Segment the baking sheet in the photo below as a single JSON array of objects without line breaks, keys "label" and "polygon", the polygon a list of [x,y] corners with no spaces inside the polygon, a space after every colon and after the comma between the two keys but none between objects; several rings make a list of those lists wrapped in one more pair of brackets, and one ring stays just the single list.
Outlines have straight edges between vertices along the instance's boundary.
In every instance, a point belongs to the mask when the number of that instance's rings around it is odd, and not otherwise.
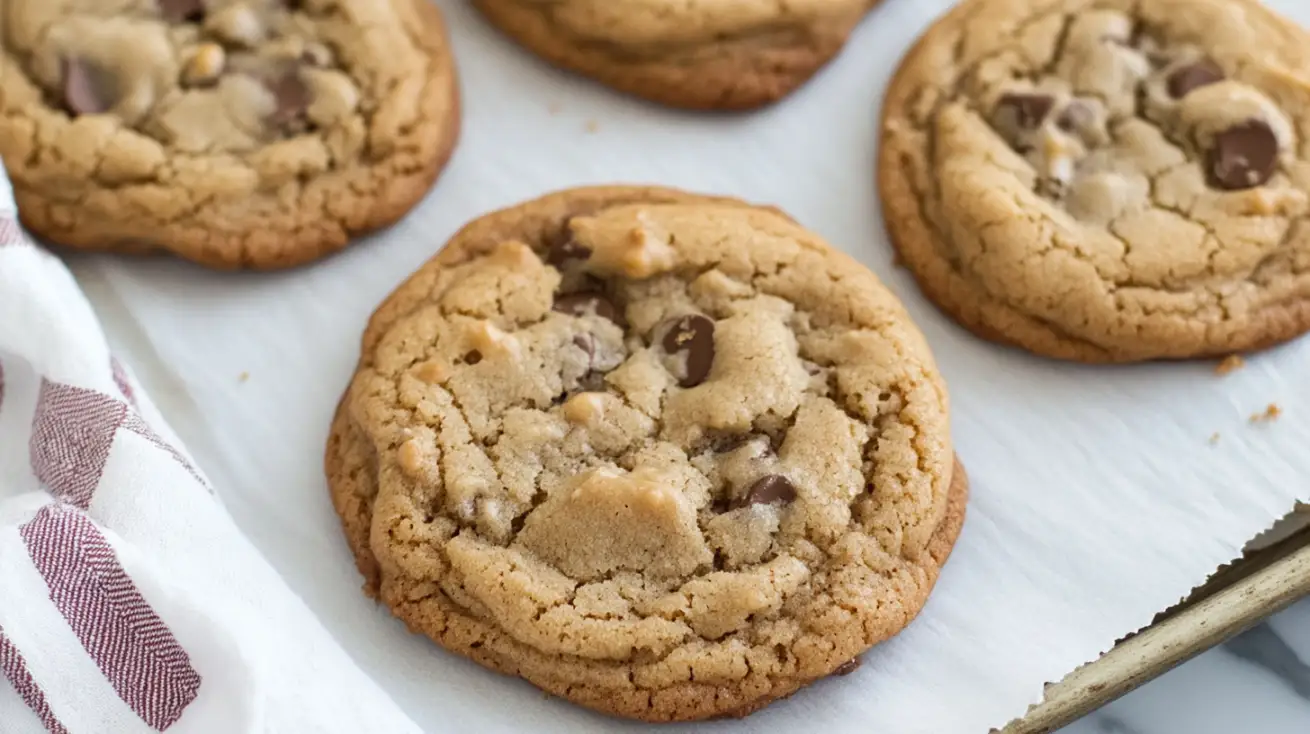
[{"label": "baking sheet", "polygon": [[[931,342],[952,391],[956,444],[974,482],[970,516],[951,562],[921,618],[901,636],[869,653],[855,674],[818,684],[741,722],[714,722],[707,729],[728,732],[804,730],[949,733],[986,731],[1012,720],[1041,698],[1043,683],[1058,680],[1179,599],[1309,491],[1310,339],[1256,357],[1242,370],[1220,379],[1208,363],[1089,368],[1050,362],[979,342],[925,304],[906,274],[895,269],[879,216],[872,174],[879,98],[897,60],[928,21],[950,4],[942,0],[886,0],[857,31],[846,54],[809,86],[779,107],[744,116],[695,115],[658,109],[543,66],[488,29],[463,2],[445,0],[465,92],[465,136],[438,188],[402,224],[323,263],[285,274],[215,274],[169,259],[70,258],[109,332],[212,480],[237,521],[362,666],[428,731],[594,731],[637,730],[543,696],[529,685],[488,673],[415,637],[364,597],[325,494],[320,458],[332,409],[351,372],[365,318],[388,291],[470,217],[565,185],[648,181],[776,204],[872,268],[902,297]],[[1272,402],[1284,409],[1277,422],[1253,424],[1247,418]],[[1310,8],[1295,0],[1270,3],[1309,22]]]},{"label": "baking sheet", "polygon": [[1002,730],[1001,734],[1047,734],[1143,685],[1206,650],[1237,635],[1310,593],[1310,532],[1304,529],[1263,545],[1240,562],[1222,570],[1175,610],[1167,613],[1149,628],[1123,641],[1105,655],[1079,669],[1047,688],[1044,700]]}]

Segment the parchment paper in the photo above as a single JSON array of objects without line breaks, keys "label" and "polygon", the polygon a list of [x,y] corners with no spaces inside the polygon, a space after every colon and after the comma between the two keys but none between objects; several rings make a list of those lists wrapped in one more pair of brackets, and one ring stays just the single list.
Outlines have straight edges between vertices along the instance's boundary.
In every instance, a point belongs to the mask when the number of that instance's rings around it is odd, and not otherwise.
[{"label": "parchment paper", "polygon": [[[905,633],[869,653],[855,674],[821,683],[740,722],[706,723],[704,731],[787,731],[979,734],[1021,715],[1050,682],[1097,655],[1181,597],[1310,491],[1310,339],[1252,358],[1245,369],[1220,378],[1207,363],[1087,368],[1047,361],[981,342],[950,323],[920,297],[906,273],[895,269],[879,216],[873,175],[879,98],[900,56],[928,22],[950,4],[942,0],[887,0],[869,16],[838,60],[791,100],[757,114],[728,116],[672,112],[624,97],[543,65],[492,31],[462,1],[444,0],[466,94],[464,136],[449,170],[418,210],[393,229],[313,267],[277,274],[218,274],[166,259],[70,258],[108,330],[212,480],[239,524],[357,660],[429,732],[591,732],[639,729],[544,696],[526,683],[487,672],[415,636],[364,596],[325,492],[321,458],[330,416],[354,366],[360,332],[374,306],[464,222],[481,213],[566,185],[614,182],[660,183],[780,205],[803,223],[873,268],[904,299],[935,350],[952,392],[955,443],[974,483],[965,530],[925,612]],[[1253,424],[1247,418],[1273,402],[1284,410],[1277,422]],[[1298,0],[1271,3],[1309,23],[1310,5]]]}]

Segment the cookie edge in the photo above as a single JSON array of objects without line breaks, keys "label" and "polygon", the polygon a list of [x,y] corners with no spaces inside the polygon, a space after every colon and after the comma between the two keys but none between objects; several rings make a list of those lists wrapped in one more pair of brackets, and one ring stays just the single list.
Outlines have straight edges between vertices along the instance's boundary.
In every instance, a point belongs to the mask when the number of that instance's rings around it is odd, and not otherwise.
[{"label": "cookie edge", "polygon": [[594,52],[558,39],[540,15],[520,10],[513,0],[475,0],[473,4],[490,24],[521,47],[554,66],[592,79],[612,89],[674,108],[694,110],[744,111],[773,105],[796,91],[839,55],[860,20],[882,0],[862,0],[865,7],[853,13],[853,20],[833,33],[825,34],[817,50],[799,46],[759,49],[740,41],[714,42],[724,50],[713,58],[685,65],[666,62],[625,63],[602,52]]}]

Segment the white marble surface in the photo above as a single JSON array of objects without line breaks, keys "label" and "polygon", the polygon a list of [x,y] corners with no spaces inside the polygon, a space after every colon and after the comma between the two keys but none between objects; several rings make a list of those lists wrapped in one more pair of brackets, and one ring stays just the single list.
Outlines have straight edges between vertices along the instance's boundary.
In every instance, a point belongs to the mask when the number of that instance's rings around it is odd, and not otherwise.
[{"label": "white marble surface", "polygon": [[1310,731],[1310,600],[1305,600],[1240,636],[1204,654],[1082,720],[1060,730],[1059,734],[1304,734]]}]

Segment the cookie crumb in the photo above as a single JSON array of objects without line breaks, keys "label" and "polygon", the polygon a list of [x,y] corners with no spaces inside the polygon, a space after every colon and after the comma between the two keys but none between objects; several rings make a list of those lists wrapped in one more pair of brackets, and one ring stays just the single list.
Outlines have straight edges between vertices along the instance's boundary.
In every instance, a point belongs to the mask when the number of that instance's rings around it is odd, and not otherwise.
[{"label": "cookie crumb", "polygon": [[585,128],[588,133],[595,133],[599,131],[600,126],[598,122],[593,119],[589,119],[586,123]]},{"label": "cookie crumb", "polygon": [[1217,444],[1220,439],[1220,432],[1214,432],[1209,438],[1208,442],[1212,445]]},{"label": "cookie crumb", "polygon": [[1243,368],[1245,366],[1245,362],[1241,355],[1235,354],[1230,354],[1215,366],[1215,374],[1222,376]]},{"label": "cookie crumb", "polygon": [[244,383],[248,381],[250,377],[249,372],[244,371],[239,374],[238,379],[239,382]]},{"label": "cookie crumb", "polygon": [[1252,414],[1249,419],[1251,423],[1271,422],[1277,420],[1283,411],[1277,403],[1270,403],[1264,411]]},{"label": "cookie crumb", "polygon": [[833,675],[840,676],[845,676],[851,674],[861,666],[861,660],[857,657],[845,662],[839,666],[833,671]]}]

